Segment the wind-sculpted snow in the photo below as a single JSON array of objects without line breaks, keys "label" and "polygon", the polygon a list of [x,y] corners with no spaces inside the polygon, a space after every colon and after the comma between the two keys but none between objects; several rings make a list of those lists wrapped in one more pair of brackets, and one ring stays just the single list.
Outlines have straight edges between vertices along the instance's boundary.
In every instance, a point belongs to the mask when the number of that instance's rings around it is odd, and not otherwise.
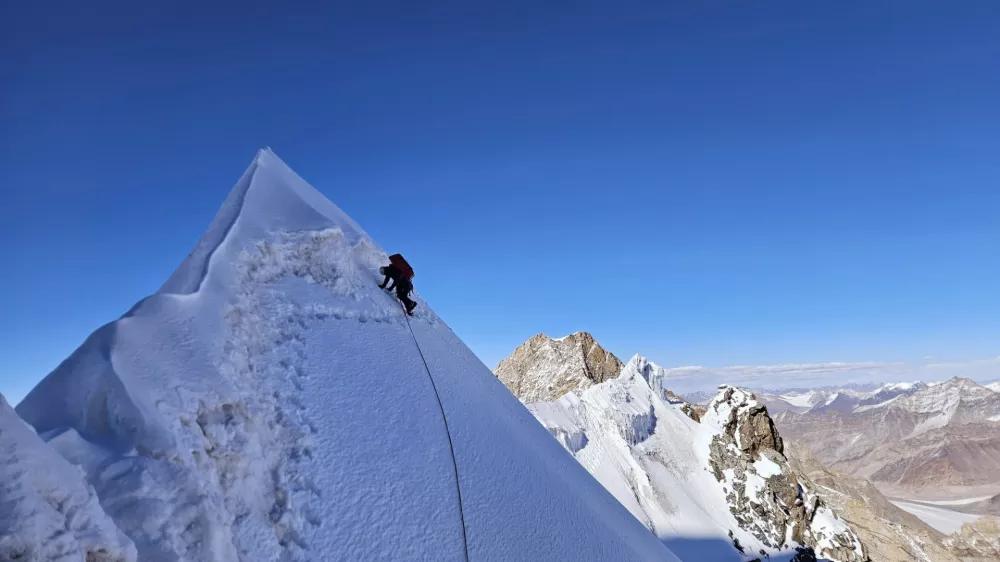
[{"label": "wind-sculpted snow", "polygon": [[0,394],[0,560],[8,561],[123,562],[136,560],[136,548],[103,511],[93,488],[86,483],[83,471],[69,463],[42,441],[29,426],[20,419]]},{"label": "wind-sculpted snow", "polygon": [[[83,468],[106,513],[131,540],[143,561],[464,560],[466,548],[474,560],[544,560],[565,559],[672,560],[676,559],[558,445],[417,295],[416,315],[407,322],[397,299],[376,287],[387,254],[341,211],[292,172],[269,151],[262,151],[241,179],[200,242],[161,290],[98,331],[24,399],[17,412],[50,440],[48,446]],[[442,412],[421,357],[421,350],[440,393]]]}]

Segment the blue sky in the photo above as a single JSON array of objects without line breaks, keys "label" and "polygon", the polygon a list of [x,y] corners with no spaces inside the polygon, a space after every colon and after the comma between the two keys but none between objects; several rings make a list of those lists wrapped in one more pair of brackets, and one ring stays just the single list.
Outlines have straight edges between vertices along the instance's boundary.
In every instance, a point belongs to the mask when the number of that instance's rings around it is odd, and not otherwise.
[{"label": "blue sky", "polygon": [[[404,253],[419,270],[417,289],[490,367],[530,335],[588,330],[621,357],[640,352],[667,367],[871,362],[911,366],[888,374],[859,369],[866,376],[904,377],[932,364],[976,365],[975,375],[999,377],[1000,313],[1000,38],[1000,3],[981,2],[750,3],[511,3],[487,9],[477,3],[341,3],[315,12],[265,3],[176,3],[172,7],[7,3],[0,14],[3,81],[0,91],[0,161],[4,174],[0,212],[0,311],[0,391],[16,400],[98,327],[156,289],[188,252],[258,148],[267,146],[350,214],[386,248]],[[795,371],[759,382],[782,386],[796,379]]]}]

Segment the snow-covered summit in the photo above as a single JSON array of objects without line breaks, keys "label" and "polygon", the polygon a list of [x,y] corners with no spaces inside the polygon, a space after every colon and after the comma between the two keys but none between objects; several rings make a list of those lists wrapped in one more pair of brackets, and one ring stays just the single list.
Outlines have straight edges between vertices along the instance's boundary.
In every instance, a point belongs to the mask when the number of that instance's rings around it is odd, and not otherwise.
[{"label": "snow-covered summit", "polygon": [[925,388],[901,400],[893,402],[894,407],[916,413],[933,414],[949,420],[957,416],[963,421],[972,421],[984,416],[977,414],[1000,414],[1000,396],[989,389],[967,378],[955,377],[934,386]]},{"label": "snow-covered summit", "polygon": [[[194,249],[162,287],[119,319],[100,328],[20,403],[16,412],[49,441],[27,436],[17,442],[80,466],[100,502],[90,502],[94,521],[112,521],[116,529],[95,523],[101,543],[128,555],[131,540],[140,560],[164,561],[343,560],[544,560],[567,559],[676,560],[671,553],[570,457],[419,297],[415,316],[408,320],[395,298],[378,289],[378,268],[388,257],[354,222],[267,149],[253,160]],[[49,536],[22,527],[14,538],[44,548]],[[56,485],[84,488],[83,476]]]},{"label": "snow-covered summit", "polygon": [[721,560],[748,561],[768,553],[772,561],[793,557],[798,546],[811,545],[822,558],[846,562],[865,560],[860,540],[837,516],[819,501],[809,481],[794,474],[782,454],[783,444],[765,409],[750,392],[723,385],[698,421],[689,410],[690,404],[668,402],[658,384],[664,370],[638,355],[625,364],[620,376],[592,386],[578,394],[570,392],[558,400],[528,404],[537,419],[624,505],[685,561]]},{"label": "snow-covered summit", "polygon": [[514,350],[512,354],[499,363],[494,372],[501,381],[523,402],[554,400],[569,392],[581,392],[593,385],[618,376],[623,366],[620,360],[597,343],[591,334],[584,332],[577,332],[555,340],[543,334],[536,335]]}]

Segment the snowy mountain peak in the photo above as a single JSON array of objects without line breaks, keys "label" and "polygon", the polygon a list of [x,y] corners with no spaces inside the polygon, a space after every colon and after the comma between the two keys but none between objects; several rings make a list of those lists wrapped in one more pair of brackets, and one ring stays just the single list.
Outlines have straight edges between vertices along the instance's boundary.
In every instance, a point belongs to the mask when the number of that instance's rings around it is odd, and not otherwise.
[{"label": "snowy mountain peak", "polygon": [[663,382],[667,375],[667,370],[654,363],[649,361],[645,357],[635,354],[622,369],[622,376],[637,376],[643,379],[652,391],[662,398],[665,398],[669,392],[663,388]]},{"label": "snowy mountain peak", "polygon": [[590,333],[577,332],[559,339],[554,339],[544,334],[536,335],[514,350],[512,354],[499,363],[494,372],[513,394],[525,403],[557,399],[569,392],[579,393],[593,385],[616,377],[620,374],[623,364],[619,359],[599,345]]},{"label": "snowy mountain peak", "polygon": [[[637,355],[624,366],[621,376],[553,401],[528,404],[537,419],[625,506],[685,561],[763,559],[763,555],[786,555],[805,545],[812,546],[819,557],[840,562],[858,562],[866,559],[859,538],[815,496],[813,483],[794,474],[781,452],[784,446],[764,408],[748,391],[724,385],[711,401],[701,422],[684,411],[690,404],[665,402],[662,392],[655,392],[658,367]],[[694,543],[683,540],[685,536],[707,537]]]},{"label": "snowy mountain peak", "polygon": [[239,251],[242,242],[265,239],[275,232],[315,232],[334,227],[352,244],[368,238],[360,226],[338,207],[294,172],[270,148],[260,150],[221,206],[215,217],[194,248],[157,293],[164,294],[190,294],[200,289],[205,280],[211,273],[225,278],[231,254]]},{"label": "snowy mountain peak", "polygon": [[[361,228],[266,149],[256,155],[193,250],[157,293],[139,302],[124,316],[98,329],[12,411],[0,403],[0,471],[0,518],[0,548],[21,544],[33,552],[87,553],[99,546],[108,554],[86,559],[221,562],[352,560],[552,560],[556,559],[677,560],[564,450],[421,299],[413,317],[406,316],[398,300],[377,287],[387,255]],[[11,516],[31,522],[8,527],[7,506],[18,506]],[[592,369],[602,354],[579,352]],[[15,558],[25,551],[0,550],[0,559]]]},{"label": "snowy mountain peak", "polygon": [[996,393],[970,379],[959,377],[955,377],[934,386],[923,388],[900,401],[892,402],[897,406],[913,412],[924,413],[934,413],[951,416],[958,409],[962,406],[971,406],[983,402],[998,403],[998,397]]}]

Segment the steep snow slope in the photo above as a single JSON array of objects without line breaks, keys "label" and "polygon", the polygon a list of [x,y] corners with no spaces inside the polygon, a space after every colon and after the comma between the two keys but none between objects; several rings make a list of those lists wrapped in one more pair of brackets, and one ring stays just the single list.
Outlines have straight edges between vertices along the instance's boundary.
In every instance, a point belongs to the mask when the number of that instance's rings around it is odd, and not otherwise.
[{"label": "steep snow slope", "polygon": [[[585,390],[579,397],[573,392],[555,401],[529,404],[529,408],[548,430],[610,491],[684,560],[745,560],[733,543],[755,556],[762,551],[779,557],[799,544],[816,545],[817,553],[835,560],[863,560],[860,542],[827,508],[812,503],[816,496],[790,473],[783,456],[765,445],[780,447],[780,440],[774,432],[770,438],[758,433],[758,417],[745,418],[757,407],[750,396],[734,389],[724,389],[710,403],[700,423],[684,413],[683,405],[664,402],[658,378],[664,371],[637,355],[625,366],[620,376]],[[690,537],[702,538],[695,548],[688,548]]]},{"label": "steep snow slope", "polygon": [[27,396],[16,411],[51,440],[49,445],[84,468],[106,512],[134,542],[142,561],[347,560],[552,560],[559,559],[676,560],[664,547],[562,449],[420,298],[415,317],[408,321],[396,299],[375,287],[387,255],[350,219],[266,149],[254,159],[193,251],[157,293],[142,301],[120,319],[102,327]]},{"label": "steep snow slope", "polygon": [[69,463],[42,441],[29,426],[20,419],[0,394],[0,560],[85,562],[123,562],[136,560],[136,549],[130,540],[121,533],[100,507],[96,493],[85,481],[83,472]]}]

